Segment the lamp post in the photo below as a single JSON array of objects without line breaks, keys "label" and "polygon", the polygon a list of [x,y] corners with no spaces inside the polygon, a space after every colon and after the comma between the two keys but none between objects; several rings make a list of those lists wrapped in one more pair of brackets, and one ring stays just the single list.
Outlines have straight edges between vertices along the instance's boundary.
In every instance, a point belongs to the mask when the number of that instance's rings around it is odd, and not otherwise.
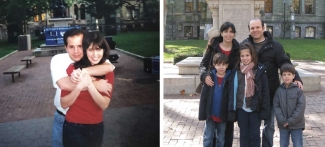
[{"label": "lamp post", "polygon": [[174,30],[173,25],[174,21],[173,20],[174,14],[173,10],[174,6],[174,0],[172,0],[170,1],[172,8],[172,24],[171,22],[172,26],[172,35],[171,40],[173,40],[173,34]]},{"label": "lamp post", "polygon": [[285,0],[283,1],[284,7],[284,19],[283,28],[284,34],[283,39],[285,39],[285,2],[286,4]]}]

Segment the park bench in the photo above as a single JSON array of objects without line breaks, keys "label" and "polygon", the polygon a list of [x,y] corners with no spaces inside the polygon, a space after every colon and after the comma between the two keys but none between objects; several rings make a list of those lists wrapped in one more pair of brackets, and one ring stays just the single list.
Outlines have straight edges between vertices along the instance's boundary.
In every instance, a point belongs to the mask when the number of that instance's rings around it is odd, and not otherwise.
[{"label": "park bench", "polygon": [[26,56],[20,61],[25,61],[26,63],[27,69],[28,67],[28,65],[31,64],[32,59],[36,58],[34,57],[36,56]]},{"label": "park bench", "polygon": [[18,73],[19,77],[20,75],[20,71],[26,67],[26,65],[17,65],[13,66],[2,73],[5,74],[11,74],[12,76],[12,82],[14,82],[14,74],[17,73]]}]

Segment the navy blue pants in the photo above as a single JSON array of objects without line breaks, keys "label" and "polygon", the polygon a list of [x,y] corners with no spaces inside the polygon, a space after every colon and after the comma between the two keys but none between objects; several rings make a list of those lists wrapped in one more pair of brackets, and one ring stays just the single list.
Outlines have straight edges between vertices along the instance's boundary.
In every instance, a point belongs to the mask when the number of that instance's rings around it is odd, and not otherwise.
[{"label": "navy blue pants", "polygon": [[232,122],[228,121],[226,126],[225,137],[225,142],[224,147],[232,147],[233,142],[234,126],[234,122]]},{"label": "navy blue pants", "polygon": [[261,142],[260,135],[260,129],[261,121],[260,117],[259,112],[254,111],[252,112],[246,112],[245,110],[241,109],[237,109],[237,117],[238,125],[240,129],[240,147],[259,147]]},{"label": "navy blue pants", "polygon": [[103,141],[104,127],[103,122],[102,122],[98,124],[82,124],[72,123],[65,120],[63,127],[63,143],[64,147],[101,147],[102,141]]}]

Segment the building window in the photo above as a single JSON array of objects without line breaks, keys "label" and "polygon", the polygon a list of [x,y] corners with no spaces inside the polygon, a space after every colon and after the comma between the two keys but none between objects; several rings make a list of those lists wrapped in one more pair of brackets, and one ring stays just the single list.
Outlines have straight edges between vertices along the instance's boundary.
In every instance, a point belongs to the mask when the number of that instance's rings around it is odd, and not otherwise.
[{"label": "building window", "polygon": [[264,6],[265,13],[272,13],[272,8],[273,0],[265,0],[265,6],[264,4],[265,8]]},{"label": "building window", "polygon": [[305,2],[304,7],[305,5],[305,14],[314,14],[314,0],[306,0],[303,2]]},{"label": "building window", "polygon": [[300,14],[300,0],[293,0],[292,4],[293,4],[294,11],[296,14]]},{"label": "building window", "polygon": [[78,20],[79,18],[78,10],[78,6],[75,4],[74,3],[74,8],[75,20]]},{"label": "building window", "polygon": [[197,7],[198,13],[201,13],[201,10],[204,5],[204,0],[198,0],[198,4]]},{"label": "building window", "polygon": [[271,33],[273,37],[273,26],[267,26],[267,31]]},{"label": "building window", "polygon": [[185,32],[184,36],[187,37],[192,37],[193,35],[193,27],[191,26],[185,26],[184,29],[184,34]]},{"label": "building window", "polygon": [[85,6],[83,3],[80,7],[80,19],[83,20],[85,19]]},{"label": "building window", "polygon": [[185,12],[188,13],[192,13],[193,11],[193,0],[185,0]]},{"label": "building window", "polygon": [[295,38],[301,38],[301,27],[295,26]]},{"label": "building window", "polygon": [[37,16],[34,16],[34,22],[38,22],[39,20],[39,15],[35,15]]},{"label": "building window", "polygon": [[41,21],[44,21],[46,16],[46,13],[42,13],[41,16]]},{"label": "building window", "polygon": [[315,38],[315,27],[306,27],[306,33],[305,37],[308,38]]}]

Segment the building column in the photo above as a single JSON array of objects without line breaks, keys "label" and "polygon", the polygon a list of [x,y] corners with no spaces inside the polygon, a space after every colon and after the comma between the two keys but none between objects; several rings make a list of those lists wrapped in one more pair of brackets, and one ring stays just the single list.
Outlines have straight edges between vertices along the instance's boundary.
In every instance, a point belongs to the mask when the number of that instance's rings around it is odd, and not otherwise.
[{"label": "building column", "polygon": [[211,15],[213,19],[213,25],[212,27],[208,32],[209,39],[215,36],[219,35],[219,27],[218,23],[219,13],[219,4],[217,0],[217,2],[212,4],[210,3],[209,5],[210,0],[209,2],[208,0],[208,6],[209,8],[212,13],[212,15]]},{"label": "building column", "polygon": [[299,1],[302,3],[300,3],[301,7],[301,15],[304,15],[305,13],[305,7],[304,2],[305,4],[304,0]]},{"label": "building column", "polygon": [[291,23],[290,28],[290,38],[293,39],[295,38],[295,15],[292,5],[290,8],[290,19]]}]

